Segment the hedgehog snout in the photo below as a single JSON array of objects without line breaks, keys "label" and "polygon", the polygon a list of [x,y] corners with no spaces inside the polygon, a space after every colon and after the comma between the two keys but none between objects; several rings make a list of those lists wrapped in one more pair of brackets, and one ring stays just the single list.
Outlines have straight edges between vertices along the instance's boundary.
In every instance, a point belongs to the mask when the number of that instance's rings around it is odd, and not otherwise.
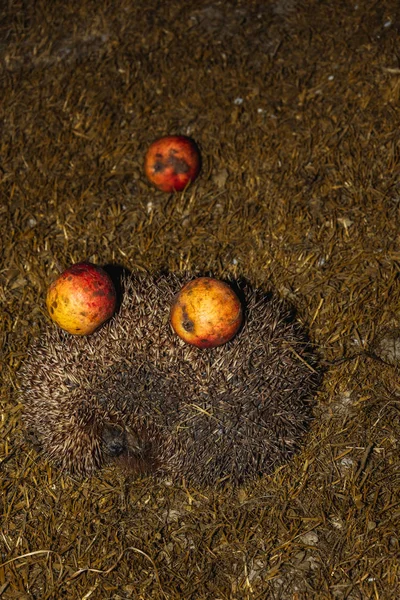
[{"label": "hedgehog snout", "polygon": [[121,458],[122,460],[132,458],[146,460],[152,452],[152,444],[147,440],[141,438],[138,432],[134,431],[112,423],[107,423],[103,425],[101,436],[102,449],[105,455],[112,459],[116,459]]},{"label": "hedgehog snout", "polygon": [[102,449],[105,454],[106,455],[112,458],[119,457],[127,451],[127,444],[126,433],[123,428],[117,426],[112,424],[105,424],[102,429],[101,438]]}]

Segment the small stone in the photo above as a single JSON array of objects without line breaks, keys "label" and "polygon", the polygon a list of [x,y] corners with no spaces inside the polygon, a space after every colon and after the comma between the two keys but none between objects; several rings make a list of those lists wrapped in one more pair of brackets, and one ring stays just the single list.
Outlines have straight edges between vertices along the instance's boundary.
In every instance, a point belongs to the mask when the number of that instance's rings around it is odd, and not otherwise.
[{"label": "small stone", "polygon": [[223,168],[225,169],[220,170],[218,173],[213,176],[213,182],[220,188],[224,188],[229,175],[227,169]]},{"label": "small stone", "polygon": [[384,335],[378,339],[374,347],[374,353],[382,360],[390,364],[394,365],[398,365],[400,362],[400,329],[395,329],[391,331],[386,331]]},{"label": "small stone", "polygon": [[301,536],[300,539],[304,544],[312,546],[316,545],[318,543],[319,539],[318,535],[313,531],[311,531]]}]

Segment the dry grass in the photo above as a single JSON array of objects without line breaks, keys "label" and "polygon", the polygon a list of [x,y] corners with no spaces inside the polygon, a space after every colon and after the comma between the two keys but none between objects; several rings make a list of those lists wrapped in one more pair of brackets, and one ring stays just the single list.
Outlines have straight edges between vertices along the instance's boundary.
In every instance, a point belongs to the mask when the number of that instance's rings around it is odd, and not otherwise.
[{"label": "dry grass", "polygon": [[[250,599],[392,599],[400,596],[399,566],[400,466],[399,458],[400,190],[399,118],[400,78],[398,49],[400,10],[396,0],[327,3],[314,0],[271,0],[267,3],[239,2],[93,0],[62,2],[9,0],[0,11],[1,85],[1,322],[2,358],[0,472],[2,511],[0,577],[1,599]],[[268,282],[295,304],[327,368],[315,422],[301,454],[271,477],[240,491],[209,492],[157,484],[151,478],[133,482],[113,471],[83,482],[69,479],[44,462],[21,435],[21,407],[15,401],[15,374],[25,356],[27,345],[45,323],[44,293],[57,268],[82,259],[118,264],[129,269],[201,269],[246,276],[258,285]],[[188,133],[201,145],[204,170],[196,183],[184,193],[169,196],[152,189],[144,179],[142,165],[145,150],[154,137],[167,133]]]}]

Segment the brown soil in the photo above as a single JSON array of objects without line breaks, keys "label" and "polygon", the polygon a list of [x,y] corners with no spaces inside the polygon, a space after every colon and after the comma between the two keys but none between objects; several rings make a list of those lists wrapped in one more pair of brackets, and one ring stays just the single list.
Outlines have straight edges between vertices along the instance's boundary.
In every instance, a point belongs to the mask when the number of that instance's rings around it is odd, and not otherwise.
[{"label": "brown soil", "polygon": [[[399,135],[400,66],[399,61],[400,8],[396,0],[322,2],[318,0],[220,1],[95,0],[11,0],[0,7],[1,89],[0,241],[1,357],[0,483],[2,506],[0,597],[7,599],[263,599],[392,599],[400,596],[398,535],[400,494],[399,341],[400,322],[399,237],[400,168]],[[327,368],[314,424],[301,453],[271,476],[240,490],[209,491],[155,482],[150,476],[134,482],[110,469],[97,478],[75,481],[48,464],[22,435],[22,407],[16,402],[15,379],[29,343],[46,322],[45,291],[59,270],[84,259],[134,270],[194,270],[247,278],[255,285],[271,285],[294,304]],[[202,171],[194,185],[173,196],[155,190],[144,177],[143,162],[148,145],[158,136],[175,134],[192,136],[202,151]]]}]

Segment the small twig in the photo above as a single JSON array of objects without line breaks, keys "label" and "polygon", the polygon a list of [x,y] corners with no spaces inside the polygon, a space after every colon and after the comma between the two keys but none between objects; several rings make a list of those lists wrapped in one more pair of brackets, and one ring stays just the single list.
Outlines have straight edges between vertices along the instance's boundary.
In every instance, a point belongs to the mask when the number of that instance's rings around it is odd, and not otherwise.
[{"label": "small twig", "polygon": [[394,68],[386,67],[382,67],[382,70],[388,73],[393,74],[400,74],[400,68]]},{"label": "small twig", "polygon": [[358,468],[355,475],[355,479],[357,480],[365,469],[366,465],[372,451],[373,451],[374,447],[374,443],[370,443],[366,448],[362,457]]}]

